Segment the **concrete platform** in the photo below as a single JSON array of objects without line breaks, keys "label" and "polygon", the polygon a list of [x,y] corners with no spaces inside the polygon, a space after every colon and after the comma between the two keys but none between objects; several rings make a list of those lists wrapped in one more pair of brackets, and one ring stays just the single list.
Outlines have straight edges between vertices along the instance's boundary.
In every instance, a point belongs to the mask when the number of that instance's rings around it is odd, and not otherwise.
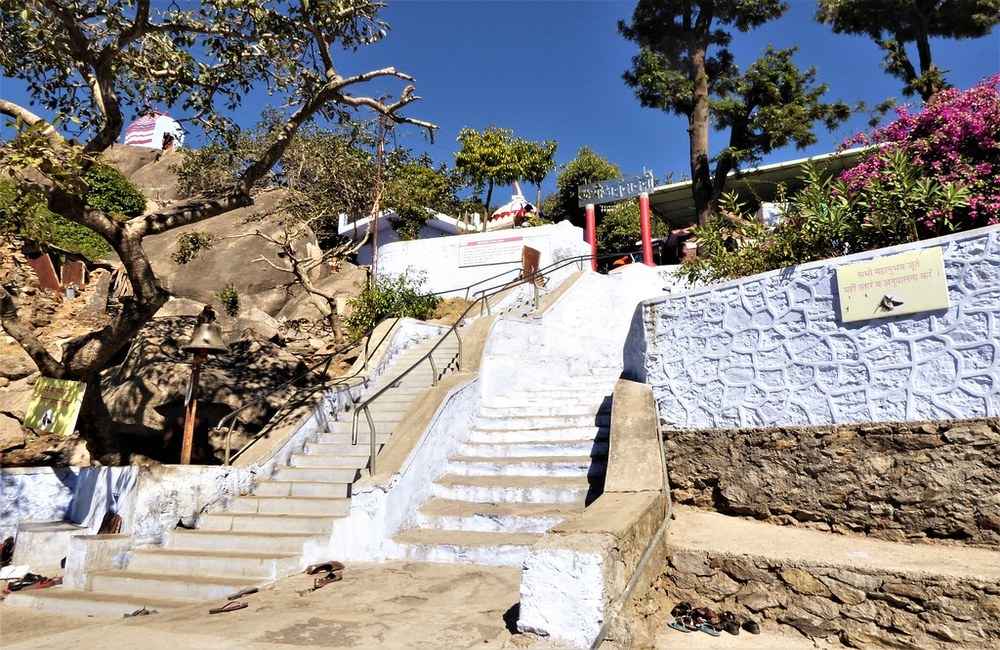
[{"label": "concrete platform", "polygon": [[394,562],[376,565],[349,564],[341,582],[330,584],[315,592],[305,591],[312,583],[312,576],[296,575],[246,598],[249,608],[231,613],[210,616],[206,610],[222,603],[214,602],[165,611],[150,616],[110,621],[47,614],[27,609],[12,609],[0,604],[0,644],[7,650],[64,650],[68,648],[139,648],[146,650],[206,649],[273,650],[297,648],[342,648],[439,650],[443,648],[525,648],[532,639],[520,635],[512,636],[504,619],[519,599],[519,568]]}]

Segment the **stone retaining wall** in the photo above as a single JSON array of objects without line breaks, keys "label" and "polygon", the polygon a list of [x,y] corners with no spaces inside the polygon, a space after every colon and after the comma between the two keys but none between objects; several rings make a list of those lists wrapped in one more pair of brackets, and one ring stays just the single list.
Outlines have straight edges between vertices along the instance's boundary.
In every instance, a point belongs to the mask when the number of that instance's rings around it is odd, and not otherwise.
[{"label": "stone retaining wall", "polygon": [[829,531],[859,533],[895,541],[954,540],[968,545],[1000,547],[1000,418],[914,423],[886,423],[797,428],[674,430],[664,433],[673,502],[732,515],[750,516],[776,524],[803,525]]},{"label": "stone retaining wall", "polygon": [[787,625],[810,637],[828,638],[856,648],[879,647],[927,649],[955,648],[957,643],[969,648],[1000,648],[1000,586],[994,582],[911,574],[877,572],[865,569],[798,564],[751,556],[731,556],[700,551],[669,549],[668,567],[658,580],[648,603],[663,606],[681,600],[714,603],[717,608],[733,610],[738,616],[759,620],[764,629]]}]

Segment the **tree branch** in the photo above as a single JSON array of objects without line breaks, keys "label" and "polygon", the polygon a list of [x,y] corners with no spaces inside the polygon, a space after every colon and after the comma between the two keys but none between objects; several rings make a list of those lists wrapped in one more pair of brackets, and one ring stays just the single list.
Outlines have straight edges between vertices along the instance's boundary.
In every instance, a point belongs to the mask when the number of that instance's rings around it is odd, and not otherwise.
[{"label": "tree branch", "polygon": [[7,115],[28,125],[33,126],[37,124],[44,124],[45,126],[41,129],[41,133],[55,146],[63,144],[65,141],[52,125],[26,108],[8,100],[0,99],[0,114]]},{"label": "tree branch", "polygon": [[0,285],[0,324],[3,330],[21,346],[44,375],[60,379],[63,375],[63,369],[59,362],[47,351],[42,343],[33,333],[30,327],[19,319],[17,307],[9,293]]}]

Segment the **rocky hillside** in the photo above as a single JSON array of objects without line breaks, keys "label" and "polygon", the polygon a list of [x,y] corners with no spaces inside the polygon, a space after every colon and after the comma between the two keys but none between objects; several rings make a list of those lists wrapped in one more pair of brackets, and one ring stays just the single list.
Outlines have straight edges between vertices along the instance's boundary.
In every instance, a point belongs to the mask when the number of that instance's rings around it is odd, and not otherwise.
[{"label": "rocky hillside", "polygon": [[[282,263],[275,247],[257,236],[239,236],[259,230],[272,236],[282,231],[279,216],[282,189],[259,192],[252,206],[144,240],[144,247],[162,284],[174,296],[135,340],[121,365],[105,373],[101,390],[113,422],[108,449],[99,450],[103,462],[127,462],[135,458],[174,461],[190,361],[180,349],[193,328],[194,318],[207,303],[216,308],[231,354],[212,362],[204,374],[204,419],[199,422],[196,462],[216,463],[220,455],[219,442],[210,440],[209,430],[220,417],[254,397],[299,374],[306,365],[335,349],[332,333],[311,299],[290,274],[279,271],[262,260]],[[14,295],[21,313],[38,331],[43,342],[58,356],[63,342],[101,326],[107,319],[107,297],[116,295],[110,272],[97,271],[84,291],[74,299],[41,288],[18,243],[10,242],[0,252],[0,280]],[[0,335],[0,450],[5,465],[86,463],[88,453],[77,440],[54,440],[23,430],[19,425],[37,374],[30,359],[11,338]],[[181,161],[181,154],[115,144],[104,157],[129,178],[148,199],[147,211],[157,210],[180,198],[173,166]],[[344,262],[316,269],[311,278],[320,289],[351,297],[358,294],[366,282],[366,271]],[[246,412],[239,435],[249,436],[265,425],[287,396],[279,393]],[[194,232],[210,237],[214,244],[183,265],[176,260],[180,236]],[[300,255],[321,255],[315,236],[306,228],[294,245]],[[337,375],[354,359],[348,351],[325,371]]]}]

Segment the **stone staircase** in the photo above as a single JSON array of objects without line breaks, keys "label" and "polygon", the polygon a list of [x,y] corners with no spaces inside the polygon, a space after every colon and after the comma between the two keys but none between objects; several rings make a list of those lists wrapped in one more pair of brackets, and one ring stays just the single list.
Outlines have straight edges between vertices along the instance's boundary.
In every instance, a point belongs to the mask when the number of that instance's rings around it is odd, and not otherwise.
[{"label": "stone staircase", "polygon": [[[226,596],[247,587],[260,585],[301,570],[303,545],[312,540],[326,542],[336,518],[348,515],[352,484],[369,462],[369,435],[366,419],[361,416],[357,446],[351,443],[351,412],[341,421],[335,422],[331,431],[318,434],[298,453],[292,454],[288,465],[278,467],[272,476],[257,483],[252,494],[233,499],[224,511],[201,514],[195,529],[174,528],[161,546],[140,547],[130,551],[121,569],[88,572],[83,590],[61,587],[14,593],[6,599],[5,606],[23,606],[89,616],[117,616],[143,608],[165,610]],[[386,443],[412,403],[433,383],[431,367],[425,363],[402,379],[371,408],[379,445]],[[423,355],[438,339],[432,338],[403,351],[383,375],[393,379]],[[451,338],[441,344],[433,354],[440,374],[452,371],[459,346]]]},{"label": "stone staircase", "polygon": [[582,379],[561,386],[508,394],[501,403],[482,404],[467,439],[433,484],[433,497],[421,505],[413,517],[412,526],[394,536],[394,556],[414,560],[520,566],[529,549],[549,529],[577,513],[600,494],[607,460],[611,386],[607,380]]}]

